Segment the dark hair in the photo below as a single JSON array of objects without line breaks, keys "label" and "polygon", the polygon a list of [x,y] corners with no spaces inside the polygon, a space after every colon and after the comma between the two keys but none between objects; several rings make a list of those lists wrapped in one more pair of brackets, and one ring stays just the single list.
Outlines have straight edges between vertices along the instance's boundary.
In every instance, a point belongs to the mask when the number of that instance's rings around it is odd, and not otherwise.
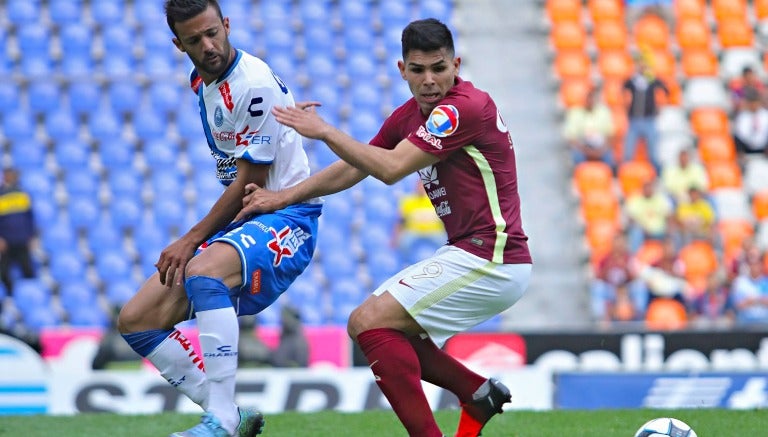
[{"label": "dark hair", "polygon": [[743,97],[745,101],[750,102],[756,102],[760,101],[760,95],[759,91],[755,88],[751,86],[746,86],[743,91]]},{"label": "dark hair", "polygon": [[434,18],[428,18],[414,21],[408,24],[403,31],[401,39],[403,60],[405,59],[408,53],[413,50],[418,50],[426,52],[436,51],[442,49],[446,49],[452,57],[455,52],[452,33],[445,24]]},{"label": "dark hair", "polygon": [[216,9],[220,18],[223,19],[223,17],[220,6],[217,0],[166,0],[164,7],[168,26],[177,37],[175,26],[176,22],[182,22],[190,19],[202,13],[211,5]]}]

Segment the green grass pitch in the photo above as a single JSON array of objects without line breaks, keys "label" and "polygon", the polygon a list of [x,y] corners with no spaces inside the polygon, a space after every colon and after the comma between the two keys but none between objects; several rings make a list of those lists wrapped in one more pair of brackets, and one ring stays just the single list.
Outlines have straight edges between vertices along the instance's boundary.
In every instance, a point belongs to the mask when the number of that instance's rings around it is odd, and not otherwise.
[{"label": "green grass pitch", "polygon": [[[657,417],[675,417],[691,425],[700,437],[716,437],[768,435],[768,409],[735,411],[702,409],[698,410],[625,410],[532,412],[528,411],[508,411],[492,420],[484,429],[483,437],[593,437],[632,437],[637,428],[647,420]],[[0,416],[0,436],[27,437],[155,437],[166,436],[172,432],[188,428],[197,422],[199,416],[176,414],[144,415],[119,415],[102,413],[71,416]],[[349,436],[376,437],[407,437],[392,411],[373,411],[361,413],[320,412],[316,413],[291,413],[267,415],[267,425],[263,436],[288,437],[301,436],[324,437]],[[445,435],[452,436],[458,419],[458,411],[440,411],[435,415]]]}]

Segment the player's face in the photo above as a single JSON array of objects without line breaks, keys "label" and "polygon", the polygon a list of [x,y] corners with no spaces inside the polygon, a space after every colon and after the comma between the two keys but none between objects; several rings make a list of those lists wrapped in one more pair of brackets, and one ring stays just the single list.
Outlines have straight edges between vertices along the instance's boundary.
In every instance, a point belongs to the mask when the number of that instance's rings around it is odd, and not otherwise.
[{"label": "player's face", "polygon": [[174,43],[180,51],[185,52],[193,63],[204,82],[209,83],[217,78],[227,70],[232,56],[232,48],[228,39],[230,29],[228,18],[221,19],[214,7],[209,5],[205,11],[188,20],[176,23],[175,27],[177,38],[174,38]]},{"label": "player's face", "polygon": [[423,114],[427,115],[435,108],[453,86],[458,75],[461,58],[452,56],[445,48],[440,50],[427,52],[417,50],[413,50],[408,53],[405,60],[398,63],[401,75],[408,83],[411,92],[419,106]]}]

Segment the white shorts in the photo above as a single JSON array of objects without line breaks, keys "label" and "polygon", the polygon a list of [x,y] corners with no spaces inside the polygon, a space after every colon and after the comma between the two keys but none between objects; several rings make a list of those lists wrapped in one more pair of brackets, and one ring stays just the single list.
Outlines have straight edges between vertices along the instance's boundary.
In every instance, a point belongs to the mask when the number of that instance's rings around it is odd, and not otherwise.
[{"label": "white shorts", "polygon": [[399,272],[379,286],[373,293],[376,297],[387,291],[398,301],[419,324],[440,348],[453,335],[467,330],[508,309],[522,297],[528,286],[532,268],[531,264],[502,264],[494,263],[452,246],[443,246],[432,256]]}]

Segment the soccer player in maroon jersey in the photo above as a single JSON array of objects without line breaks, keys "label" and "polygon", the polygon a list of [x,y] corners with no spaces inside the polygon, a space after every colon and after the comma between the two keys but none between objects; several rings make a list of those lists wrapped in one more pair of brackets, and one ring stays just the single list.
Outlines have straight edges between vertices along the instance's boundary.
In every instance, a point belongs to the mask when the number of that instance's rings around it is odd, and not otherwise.
[{"label": "soccer player in maroon jersey", "polygon": [[455,56],[452,34],[444,24],[432,18],[411,22],[402,33],[402,60],[397,64],[414,97],[395,110],[367,146],[326,123],[311,106],[272,108],[277,120],[307,137],[322,140],[342,159],[295,186],[276,193],[251,185],[241,215],[277,209],[287,204],[344,190],[370,175],[390,185],[417,170],[447,233],[449,242],[430,257],[411,266],[384,282],[349,317],[348,332],[364,352],[378,384],[411,437],[442,436],[422,388],[421,379],[454,392],[463,406],[456,436],[478,436],[485,423],[511,399],[509,389],[496,379],[488,379],[470,370],[440,348],[449,337],[467,330],[511,307],[525,293],[533,265],[521,223],[515,156],[510,135],[491,96],[458,77],[461,59]]}]

